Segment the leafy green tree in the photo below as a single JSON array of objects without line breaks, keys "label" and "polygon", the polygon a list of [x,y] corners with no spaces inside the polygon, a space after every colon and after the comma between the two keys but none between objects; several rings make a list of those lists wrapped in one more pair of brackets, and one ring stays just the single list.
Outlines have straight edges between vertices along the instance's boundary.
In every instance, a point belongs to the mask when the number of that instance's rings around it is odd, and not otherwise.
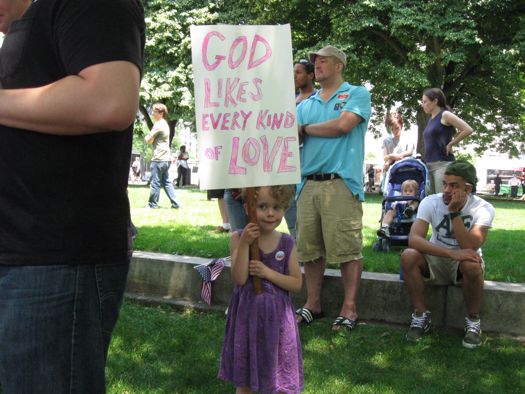
[{"label": "leafy green tree", "polygon": [[175,111],[171,115],[173,129],[178,118],[194,124],[194,113],[189,26],[193,24],[291,24],[295,58],[304,57],[308,51],[330,43],[343,48],[350,58],[345,78],[352,83],[368,84],[372,87],[373,103],[376,115],[370,130],[379,136],[384,115],[395,106],[400,105],[399,110],[409,122],[417,122],[420,134],[418,151],[422,151],[422,131],[428,120],[419,107],[423,88],[438,87],[443,89],[453,110],[474,127],[475,133],[468,140],[476,143],[478,153],[488,148],[515,155],[525,152],[524,114],[525,109],[525,9],[523,2],[511,0],[447,0],[430,2],[405,0],[218,0],[211,2],[196,0],[145,0],[148,28],[146,50],[146,64],[141,101],[141,111],[149,125],[148,105],[156,100],[164,102]]},{"label": "leafy green tree", "polygon": [[[214,4],[207,1],[195,0],[144,0],[147,30],[145,51],[144,72],[141,88],[140,103],[139,110],[147,126],[150,130],[153,124],[148,110],[154,102],[162,102],[169,108],[170,142],[173,138],[177,122],[181,119],[190,125],[194,123],[193,78],[191,60],[191,41],[189,29],[191,25],[214,24],[217,14],[213,9]],[[143,134],[147,129],[139,129],[139,134]]]},{"label": "leafy green tree", "polygon": [[405,0],[349,1],[323,0],[291,0],[287,2],[272,0],[238,0],[237,4],[247,9],[246,15],[256,15],[248,23],[291,23],[295,50],[302,54],[329,43],[343,48],[349,56],[349,66],[345,77],[352,83],[369,83],[372,87],[373,103],[377,116],[370,129],[378,136],[384,115],[397,103],[401,103],[400,110],[409,121],[417,122],[420,134],[418,151],[422,151],[422,132],[428,120],[420,108],[421,93],[425,87],[442,87],[453,110],[475,128],[475,133],[469,140],[476,142],[478,152],[490,148],[513,155],[525,152],[525,135],[521,118],[525,112],[525,104],[523,99],[525,66],[525,9],[523,3],[511,0],[449,0],[429,2]]},{"label": "leafy green tree", "polygon": [[[422,90],[427,87],[442,87],[451,107],[474,128],[475,133],[472,137],[478,144],[477,152],[481,152],[488,147],[515,155],[525,151],[525,135],[520,126],[519,118],[525,111],[525,104],[518,93],[523,89],[524,55],[525,10],[520,2],[500,0],[496,1],[460,1],[420,2],[391,0],[348,3],[334,14],[333,37],[337,42],[346,42],[345,47],[352,57],[352,73],[360,80],[368,81],[373,85],[374,105],[377,110],[384,113],[396,102],[402,102],[402,111],[412,119],[416,116],[420,134],[418,151],[422,150],[422,132],[427,120],[419,105]],[[352,23],[342,20],[344,14]]]}]

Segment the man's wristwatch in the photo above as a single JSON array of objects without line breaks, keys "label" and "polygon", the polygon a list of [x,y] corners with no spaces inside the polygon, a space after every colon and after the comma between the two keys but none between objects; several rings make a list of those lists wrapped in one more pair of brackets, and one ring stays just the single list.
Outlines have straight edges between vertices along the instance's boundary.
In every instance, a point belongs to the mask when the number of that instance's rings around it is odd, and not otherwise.
[{"label": "man's wristwatch", "polygon": [[450,212],[449,214],[450,220],[452,220],[457,217],[462,215],[461,211],[457,211],[455,212]]},{"label": "man's wristwatch", "polygon": [[306,126],[307,128],[308,124],[305,124],[301,126],[301,128],[302,134],[306,136],[307,135],[306,130]]}]

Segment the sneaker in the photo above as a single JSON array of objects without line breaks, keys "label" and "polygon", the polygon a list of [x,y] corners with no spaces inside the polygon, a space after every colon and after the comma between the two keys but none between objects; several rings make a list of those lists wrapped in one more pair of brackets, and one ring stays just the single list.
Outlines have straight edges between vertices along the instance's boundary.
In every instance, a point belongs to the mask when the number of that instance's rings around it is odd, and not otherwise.
[{"label": "sneaker", "polygon": [[481,326],[479,317],[471,319],[467,316],[465,319],[465,334],[462,343],[463,347],[471,349],[475,348],[481,345],[482,341],[481,334]]},{"label": "sneaker", "polygon": [[420,314],[416,312],[412,313],[410,327],[406,335],[406,340],[416,342],[420,340],[425,334],[427,334],[431,327],[431,311],[426,311]]},{"label": "sneaker", "polygon": [[383,226],[377,231],[377,235],[380,237],[385,238],[389,238],[390,236],[389,227],[387,226]]}]

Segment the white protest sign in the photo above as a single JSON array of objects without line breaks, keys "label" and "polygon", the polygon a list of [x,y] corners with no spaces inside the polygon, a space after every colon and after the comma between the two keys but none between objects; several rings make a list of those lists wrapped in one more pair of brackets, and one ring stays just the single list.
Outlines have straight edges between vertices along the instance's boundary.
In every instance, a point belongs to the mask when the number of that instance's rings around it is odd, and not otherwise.
[{"label": "white protest sign", "polygon": [[191,26],[191,32],[195,95],[196,121],[198,137],[200,189],[214,189],[248,187],[298,183],[300,179],[299,153],[295,106],[290,25],[268,26],[217,25],[213,26]]}]

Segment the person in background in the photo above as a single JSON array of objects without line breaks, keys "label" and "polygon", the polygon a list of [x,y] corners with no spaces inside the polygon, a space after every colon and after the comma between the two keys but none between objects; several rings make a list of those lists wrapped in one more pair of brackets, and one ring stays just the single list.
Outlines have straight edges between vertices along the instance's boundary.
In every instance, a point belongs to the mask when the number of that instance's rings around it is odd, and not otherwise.
[{"label": "person in background", "polygon": [[521,184],[521,182],[519,178],[518,177],[518,173],[514,173],[512,177],[509,179],[508,184],[510,187],[510,195],[512,198],[516,198],[518,194],[518,189]]},{"label": "person in background", "polygon": [[308,56],[315,65],[315,77],[321,88],[316,94],[300,103],[297,109],[298,133],[304,140],[301,156],[301,172],[302,180],[298,188],[298,250],[299,260],[304,263],[307,297],[305,305],[296,311],[298,322],[307,324],[321,316],[321,293],[326,261],[340,263],[344,292],[344,298],[339,315],[332,324],[332,330],[351,330],[356,326],[357,316],[356,304],[362,270],[362,203],[364,196],[362,171],[364,163],[364,139],[371,113],[371,95],[365,87],[351,85],[344,81],[343,72],[347,64],[345,52],[333,46],[327,46]]},{"label": "person in background", "polygon": [[160,196],[160,188],[162,186],[171,203],[171,208],[179,209],[181,205],[177,198],[172,184],[169,180],[169,170],[171,163],[171,153],[169,141],[169,126],[166,120],[167,112],[167,107],[161,103],[155,103],[152,108],[152,115],[155,120],[153,127],[149,133],[145,137],[146,143],[152,145],[153,149],[153,154],[150,169],[151,169],[150,188],[150,195],[148,203],[148,207],[154,209],[158,208],[158,203]]},{"label": "person in background", "polygon": [[[294,83],[297,94],[296,95],[296,106],[305,99],[315,94],[316,90],[314,86],[314,65],[306,59],[302,59],[294,65]],[[296,227],[297,219],[297,203],[294,197],[285,213],[285,219],[289,232],[295,239],[297,235]]]},{"label": "person in background", "polygon": [[141,166],[140,157],[138,156],[136,156],[134,161],[133,162],[131,167],[132,171],[133,178],[132,179],[133,182],[137,182],[140,181],[141,173]]},{"label": "person in background", "polygon": [[[143,8],[139,0],[85,1],[50,0],[0,0],[0,32],[5,34],[0,52],[0,156],[3,162],[0,180],[0,384],[2,393],[104,393],[106,360],[113,329],[117,321],[126,284],[130,260],[131,221],[127,191],[134,123],[138,109],[145,31]],[[88,162],[91,176],[78,179],[85,171]]]},{"label": "person in background", "polygon": [[367,173],[368,181],[368,186],[367,190],[368,192],[372,192],[374,191],[375,183],[375,170],[373,165],[368,165]]},{"label": "person in background", "polygon": [[429,171],[430,187],[428,194],[438,193],[442,191],[442,184],[443,176],[446,166],[455,159],[453,153],[453,147],[459,144],[458,143],[473,133],[473,129],[463,120],[453,113],[447,104],[445,96],[442,90],[438,88],[430,88],[423,91],[422,104],[423,111],[431,117],[423,133],[425,150],[424,159],[427,165]]},{"label": "person in background", "polygon": [[207,200],[211,200],[216,198],[218,202],[218,206],[222,221],[222,225],[216,227],[215,231],[220,233],[224,232],[228,232],[232,229],[228,218],[228,214],[226,206],[224,199],[224,195],[225,189],[215,189],[213,190],[207,190]]},{"label": "person in background", "polygon": [[[465,334],[462,343],[465,348],[474,348],[482,344],[480,313],[484,282],[484,263],[481,250],[496,213],[492,205],[475,195],[477,180],[474,165],[464,161],[453,161],[446,167],[443,180],[443,192],[428,196],[421,201],[416,220],[413,224],[409,235],[409,247],[401,253],[401,263],[404,274],[404,280],[414,309],[406,339],[410,341],[418,341],[431,329],[431,313],[427,308],[424,295],[425,286],[429,284],[442,285],[462,285],[464,300],[466,305]],[[432,225],[432,237],[427,241],[429,225]]]},{"label": "person in background", "polygon": [[304,100],[312,96],[316,91],[314,84],[315,77],[314,72],[314,65],[310,61],[302,58],[299,62],[294,65],[294,83],[297,94],[296,95],[296,104],[298,104]]},{"label": "person in background", "polygon": [[384,162],[383,169],[383,177],[385,177],[390,166],[395,162],[412,155],[414,151],[414,143],[403,131],[403,120],[400,114],[396,112],[388,114],[385,120],[385,126],[392,135],[385,138],[382,145]]},{"label": "person in background", "polygon": [[241,189],[234,188],[232,189],[225,189],[224,195],[224,199],[227,210],[227,212],[231,227],[231,231],[235,231],[243,229],[249,222],[248,216],[244,208],[244,201],[242,200],[242,196]]},{"label": "person in background", "polygon": [[[250,223],[242,230],[232,233],[230,247],[232,276],[235,286],[227,311],[225,331],[218,378],[234,383],[237,394],[254,392],[267,393],[301,393],[304,384],[301,345],[299,333],[289,292],[300,292],[302,284],[302,276],[298,261],[294,238],[289,235],[276,231],[294,192],[291,186],[256,187],[256,223]],[[261,257],[250,259],[250,245],[257,239]],[[253,281],[253,276],[261,278],[263,293],[256,294]]]},{"label": "person in background", "polygon": [[178,166],[177,168],[178,172],[177,181],[176,183],[177,187],[182,187],[190,184],[191,170],[188,164],[189,155],[187,151],[185,145],[181,145],[180,148],[179,154],[177,158]]},{"label": "person in background", "polygon": [[498,171],[494,180],[494,191],[496,196],[500,195],[499,194],[502,182],[502,180]]}]

